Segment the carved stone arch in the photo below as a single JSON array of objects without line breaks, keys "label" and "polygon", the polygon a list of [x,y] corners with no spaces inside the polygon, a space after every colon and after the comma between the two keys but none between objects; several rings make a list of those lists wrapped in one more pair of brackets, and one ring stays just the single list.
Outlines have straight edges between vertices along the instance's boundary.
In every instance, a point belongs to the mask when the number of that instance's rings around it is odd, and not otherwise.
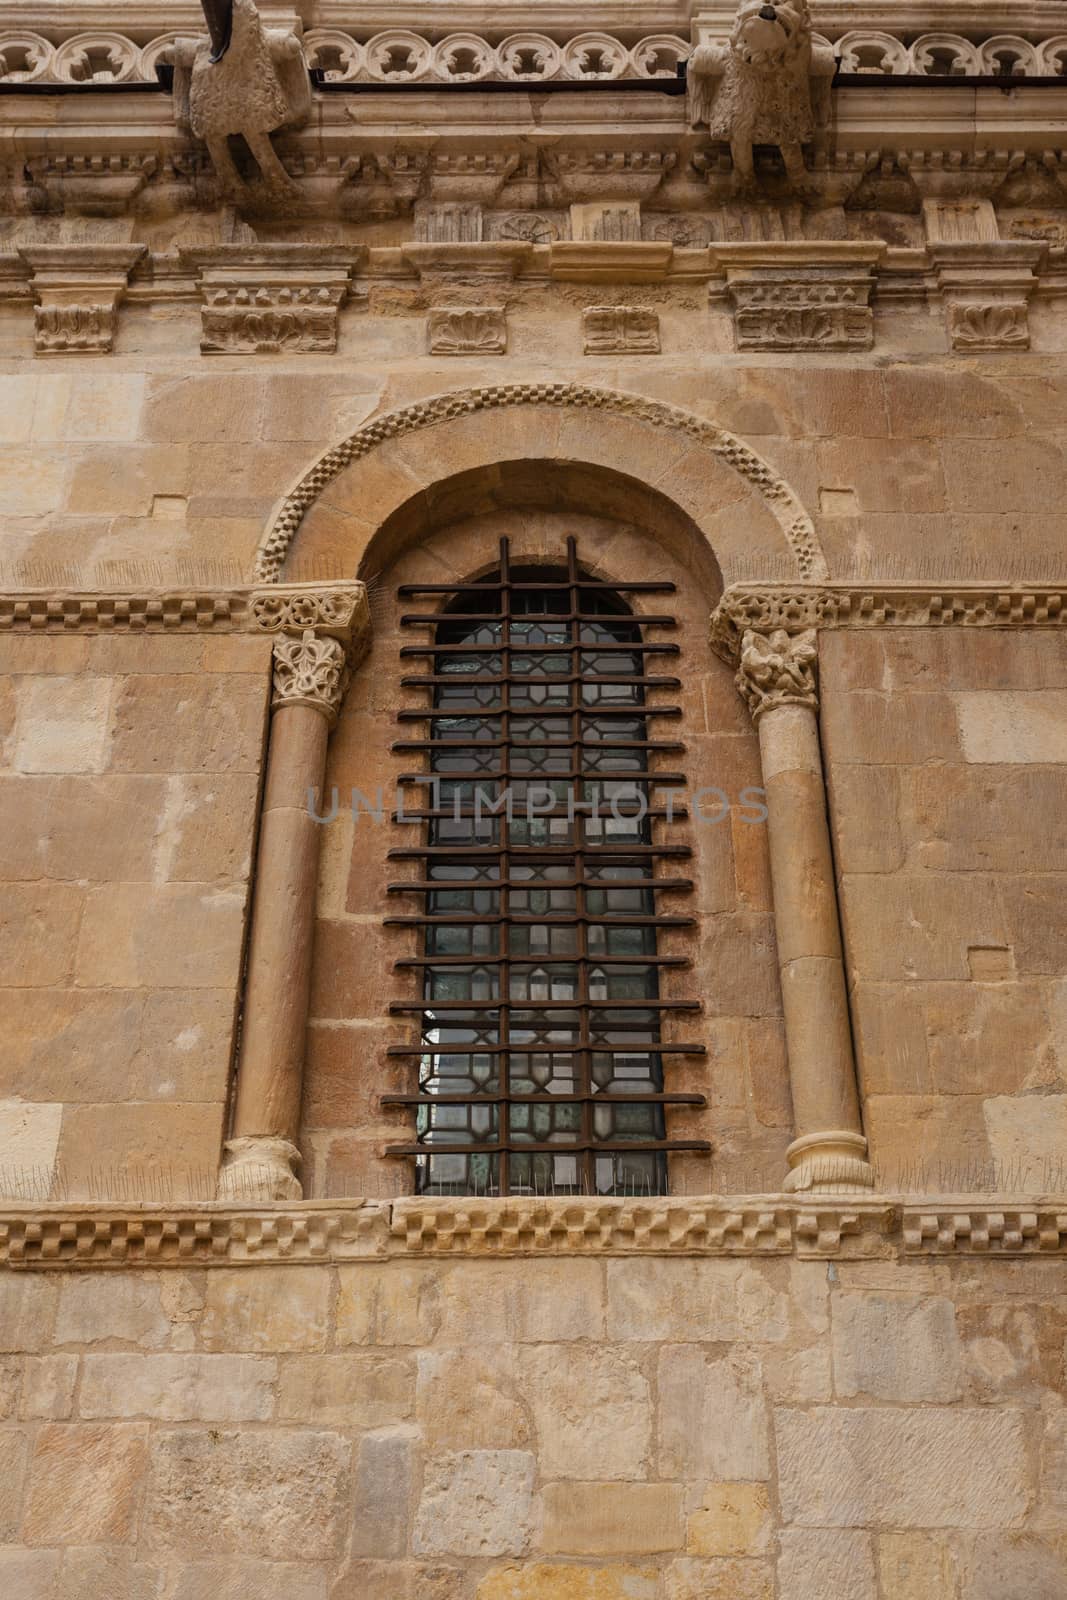
[{"label": "carved stone arch", "polygon": [[[448,516],[466,514],[476,502],[476,490],[505,496],[515,483],[550,485],[567,509],[579,509],[582,486],[640,495],[640,519],[650,527],[683,522],[727,584],[747,580],[820,581],[829,573],[813,522],[789,484],[759,454],[734,435],[685,410],[625,392],[574,385],[546,383],[506,385],[442,394],[376,418],[324,453],[283,501],[256,554],[255,579],[270,584],[296,574],[334,578],[374,572],[372,556],[384,527],[406,525],[408,538]],[[566,496],[568,473],[578,485]]]}]

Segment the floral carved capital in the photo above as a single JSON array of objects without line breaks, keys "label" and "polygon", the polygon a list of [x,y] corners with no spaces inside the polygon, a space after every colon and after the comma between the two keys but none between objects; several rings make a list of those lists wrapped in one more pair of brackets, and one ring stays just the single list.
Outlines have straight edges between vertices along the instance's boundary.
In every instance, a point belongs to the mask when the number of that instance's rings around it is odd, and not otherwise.
[{"label": "floral carved capital", "polygon": [[777,629],[767,634],[747,630],[743,635],[740,653],[740,665],[736,680],[755,721],[770,710],[785,705],[803,705],[814,711],[818,709],[817,665],[818,659],[817,635],[814,628],[791,634],[784,629]]},{"label": "floral carved capital", "polygon": [[322,713],[332,727],[336,721],[350,675],[345,647],[332,637],[321,638],[308,628],[300,637],[279,639],[274,646],[272,710],[291,706],[307,706]]}]

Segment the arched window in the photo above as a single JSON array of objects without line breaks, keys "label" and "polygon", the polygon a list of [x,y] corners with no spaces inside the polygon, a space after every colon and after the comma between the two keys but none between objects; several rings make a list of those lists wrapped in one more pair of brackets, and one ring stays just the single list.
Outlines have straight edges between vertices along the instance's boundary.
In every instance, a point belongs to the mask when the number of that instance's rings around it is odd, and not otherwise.
[{"label": "arched window", "polygon": [[491,1194],[666,1193],[668,1150],[708,1148],[699,1141],[669,1141],[664,1117],[669,1104],[703,1105],[702,1096],[665,1093],[664,1057],[702,1052],[700,1045],[673,1039],[671,1013],[699,1010],[696,1001],[661,999],[663,969],[688,966],[686,958],[658,953],[657,929],[690,925],[690,918],[662,913],[660,895],[692,886],[669,874],[671,860],[690,853],[669,838],[683,774],[661,764],[685,749],[669,737],[679,709],[658,700],[680,682],[654,671],[678,646],[644,639],[674,626],[671,616],[634,616],[622,594],[674,592],[667,583],[608,587],[583,575],[573,539],[561,567],[513,567],[503,540],[498,570],[456,594],[442,586],[408,587],[403,597],[448,597],[442,611],[404,616],[404,626],[430,630],[428,643],[405,646],[404,658],[423,658],[429,669],[402,682],[428,691],[428,708],[400,713],[419,735],[395,746],[426,763],[400,780],[421,798],[405,806],[406,817],[424,829],[424,844],[392,855],[417,861],[417,879],[390,888],[423,896],[420,915],[387,920],[420,928],[421,953],[397,966],[419,970],[422,999],[391,1008],[414,1017],[420,1036],[394,1052],[418,1063],[418,1089],[385,1101],[414,1107],[415,1139],[389,1152],[415,1158],[419,1192]]}]

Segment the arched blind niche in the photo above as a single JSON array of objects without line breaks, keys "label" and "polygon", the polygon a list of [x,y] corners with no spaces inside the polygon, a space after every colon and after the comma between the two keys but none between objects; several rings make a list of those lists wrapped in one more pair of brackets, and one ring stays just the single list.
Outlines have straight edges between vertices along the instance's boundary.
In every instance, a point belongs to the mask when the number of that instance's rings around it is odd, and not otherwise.
[{"label": "arched blind niche", "polygon": [[691,926],[692,919],[662,911],[662,895],[691,890],[690,880],[674,875],[689,848],[670,841],[671,819],[682,815],[683,772],[661,766],[685,752],[669,735],[680,710],[648,695],[680,686],[659,670],[679,648],[662,637],[676,625],[671,615],[634,615],[626,596],[674,593],[672,583],[606,586],[585,574],[572,538],[558,567],[515,567],[503,539],[497,569],[458,592],[441,585],[406,586],[402,600],[436,600],[443,609],[406,614],[401,624],[426,636],[400,650],[405,663],[420,659],[423,671],[402,681],[427,692],[427,708],[400,712],[408,737],[394,747],[424,764],[403,774],[404,817],[423,831],[423,843],[390,854],[416,863],[417,879],[391,885],[390,893],[420,894],[420,913],[387,921],[419,928],[421,953],[396,965],[419,971],[422,999],[392,1005],[393,1014],[411,1016],[415,1037],[390,1052],[411,1060],[416,1085],[382,1102],[411,1108],[414,1137],[387,1153],[414,1160],[417,1193],[658,1195],[668,1190],[668,1152],[709,1149],[705,1142],[667,1138],[667,1107],[704,1105],[703,1096],[668,1092],[670,1056],[704,1054],[697,1042],[665,1040],[667,1014],[699,1011],[697,1001],[661,999],[661,973],[689,962],[656,949],[659,928]]}]

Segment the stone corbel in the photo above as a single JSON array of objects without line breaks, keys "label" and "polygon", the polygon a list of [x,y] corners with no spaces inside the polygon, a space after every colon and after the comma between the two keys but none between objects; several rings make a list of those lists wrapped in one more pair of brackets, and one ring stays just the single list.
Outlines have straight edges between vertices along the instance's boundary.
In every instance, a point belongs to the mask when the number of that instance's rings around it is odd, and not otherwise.
[{"label": "stone corbel", "polygon": [[197,274],[202,302],[202,351],[205,355],[294,352],[331,352],[336,350],[339,310],[349,291],[351,276],[366,260],[366,247],[264,244],[250,246],[237,244],[181,251],[182,264]]},{"label": "stone corbel", "polygon": [[106,354],[112,350],[116,329],[118,305],[126,293],[131,271],[146,253],[145,245],[119,245],[24,246],[17,253],[32,276],[30,284],[35,304],[35,347],[37,355]]},{"label": "stone corbel", "polygon": [[870,301],[875,271],[887,248],[880,242],[825,241],[794,241],[786,242],[713,244],[710,256],[724,276],[710,291],[712,300],[727,298],[734,310],[736,348],[740,350],[802,351],[809,350],[870,350],[874,344],[874,324]]},{"label": "stone corbel", "polygon": [[232,1136],[226,1144],[219,1185],[221,1198],[266,1202],[301,1198],[298,1139],[318,860],[321,828],[313,813],[323,785],[328,737],[336,722],[352,668],[370,641],[370,618],[365,586],[355,583],[286,585],[255,591],[250,604],[255,628],[274,635],[272,717],[267,773],[256,868],[252,922]]},{"label": "stone corbel", "polygon": [[787,1153],[790,1170],[783,1184],[787,1192],[874,1186],[859,1106],[818,724],[818,636],[810,615],[778,616],[762,631],[729,614],[724,604],[712,619],[712,647],[738,665],[737,683],[758,728],[767,809],[772,888],[796,1136]]},{"label": "stone corbel", "polygon": [[951,348],[962,353],[1005,350],[1026,350],[1030,349],[1029,304],[1038,282],[1036,272],[1048,253],[1048,243],[1027,241],[941,241],[929,245],[945,310],[946,322]]}]

